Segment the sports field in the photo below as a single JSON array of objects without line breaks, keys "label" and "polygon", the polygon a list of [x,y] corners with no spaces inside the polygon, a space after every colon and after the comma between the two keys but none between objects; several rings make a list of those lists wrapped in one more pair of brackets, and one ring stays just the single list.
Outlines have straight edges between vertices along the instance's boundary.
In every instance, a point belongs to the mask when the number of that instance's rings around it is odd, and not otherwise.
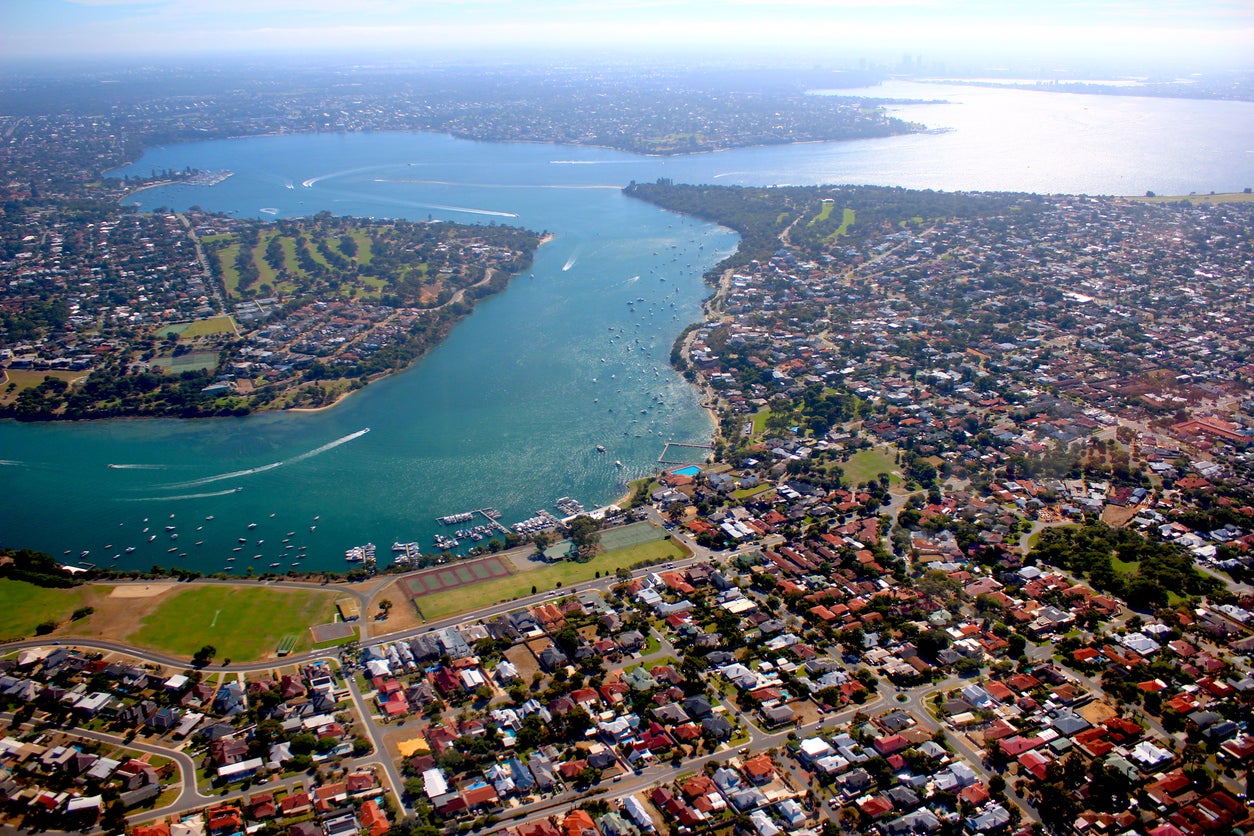
[{"label": "sports field", "polygon": [[853,487],[874,479],[881,473],[889,473],[891,481],[895,483],[902,480],[895,473],[897,466],[894,456],[885,450],[881,449],[869,449],[860,451],[851,456],[848,462],[841,466],[848,485]]},{"label": "sports field", "polygon": [[668,535],[666,531],[648,523],[641,522],[617,528],[612,528],[601,532],[601,544],[603,551],[610,552],[667,539]]},{"label": "sports field", "polygon": [[189,353],[177,356],[153,358],[152,365],[165,367],[175,374],[192,370],[210,370],[216,368],[220,359],[216,352],[189,352]]},{"label": "sports field", "polygon": [[0,578],[0,640],[15,639],[34,635],[36,626],[46,620],[59,623],[68,619],[73,611],[85,603],[85,588],[63,589],[42,588],[25,582]]},{"label": "sports field", "polygon": [[331,591],[278,589],[248,585],[234,586],[214,585],[189,587],[164,597],[156,608],[141,620],[139,628],[123,639],[129,643],[189,658],[204,645],[213,645],[217,651],[215,659],[219,662],[229,658],[237,663],[271,656],[282,639],[292,634],[299,637],[292,650],[297,653],[312,647],[309,626],[333,621],[335,595]]},{"label": "sports field", "polygon": [[499,557],[490,557],[485,559],[432,569],[407,578],[403,582],[412,598],[428,595],[487,580],[506,577],[513,573],[512,567]]},{"label": "sports field", "polygon": [[[663,562],[684,557],[685,551],[670,539],[654,539],[650,541],[603,552],[584,564],[568,560],[527,569],[514,576],[495,578],[458,588],[457,594],[441,594],[418,597],[414,601],[421,609],[423,617],[429,621],[477,609],[530,594],[533,585],[538,592],[557,589],[559,583],[564,587],[600,576],[613,575],[619,567],[625,569],[642,562]],[[630,536],[639,537],[641,532],[633,532]]]}]

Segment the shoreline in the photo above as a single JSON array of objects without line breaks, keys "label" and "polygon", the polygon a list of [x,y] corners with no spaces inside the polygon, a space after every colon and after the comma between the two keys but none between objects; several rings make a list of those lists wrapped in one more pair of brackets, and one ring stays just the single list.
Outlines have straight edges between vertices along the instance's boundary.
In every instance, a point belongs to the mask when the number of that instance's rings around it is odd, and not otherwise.
[{"label": "shoreline", "polygon": [[[366,387],[360,387],[357,389],[350,389],[337,395],[331,403],[316,407],[293,407],[285,409],[268,409],[258,410],[251,414],[263,414],[271,412],[282,413],[305,413],[309,414],[318,413],[330,410],[341,403],[354,393]],[[391,373],[377,377],[378,381],[390,376]],[[373,381],[368,381],[367,385]]]},{"label": "shoreline", "polygon": [[164,186],[175,185],[178,181],[170,180],[163,180],[139,186],[132,189],[119,196],[117,200],[119,204],[124,200],[143,191]]}]

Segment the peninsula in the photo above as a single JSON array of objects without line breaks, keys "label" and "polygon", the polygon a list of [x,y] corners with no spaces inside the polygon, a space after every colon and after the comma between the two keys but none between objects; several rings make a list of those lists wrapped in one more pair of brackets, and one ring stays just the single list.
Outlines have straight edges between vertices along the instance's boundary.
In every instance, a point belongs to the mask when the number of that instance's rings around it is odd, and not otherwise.
[{"label": "peninsula", "polygon": [[14,258],[0,267],[7,303],[0,326],[9,338],[6,389],[0,400],[0,415],[32,420],[152,416],[240,415],[259,410],[323,407],[376,378],[406,368],[443,339],[455,324],[474,310],[476,301],[503,289],[511,277],[529,266],[541,236],[513,227],[335,218],[324,212],[309,218],[264,222],[201,212],[141,214],[102,207],[98,214],[66,229],[63,213],[28,215],[15,223],[26,230]]}]

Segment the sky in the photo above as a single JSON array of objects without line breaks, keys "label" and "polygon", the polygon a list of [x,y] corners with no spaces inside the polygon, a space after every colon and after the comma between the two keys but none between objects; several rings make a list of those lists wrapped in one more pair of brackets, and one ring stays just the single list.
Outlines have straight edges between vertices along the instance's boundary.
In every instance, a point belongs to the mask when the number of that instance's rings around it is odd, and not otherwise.
[{"label": "sky", "polygon": [[863,58],[880,61],[907,53],[936,61],[998,64],[1017,59],[1067,61],[1110,58],[1145,64],[1157,59],[1212,68],[1245,69],[1254,64],[1254,3],[1249,0],[585,0],[117,0],[0,0],[0,54],[13,58],[137,58],[232,53],[253,56],[311,53],[402,54],[418,59],[530,54],[549,58],[602,51],[607,55],[763,57],[841,65]]}]

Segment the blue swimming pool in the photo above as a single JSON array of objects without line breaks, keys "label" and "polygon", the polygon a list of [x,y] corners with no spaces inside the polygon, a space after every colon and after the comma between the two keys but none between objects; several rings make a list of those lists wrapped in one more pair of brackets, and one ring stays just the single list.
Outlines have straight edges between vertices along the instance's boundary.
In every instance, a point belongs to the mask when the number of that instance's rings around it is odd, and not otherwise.
[{"label": "blue swimming pool", "polygon": [[701,468],[696,465],[691,465],[671,471],[672,475],[681,475],[694,477],[700,474]]}]

